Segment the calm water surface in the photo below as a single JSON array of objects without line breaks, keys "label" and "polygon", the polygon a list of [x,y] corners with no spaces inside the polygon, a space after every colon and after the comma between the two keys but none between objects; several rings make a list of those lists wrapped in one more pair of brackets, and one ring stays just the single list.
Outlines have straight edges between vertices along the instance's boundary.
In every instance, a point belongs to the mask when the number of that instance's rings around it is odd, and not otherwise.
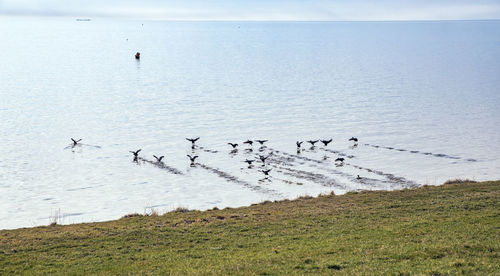
[{"label": "calm water surface", "polygon": [[[0,120],[0,229],[46,225],[57,216],[60,224],[115,219],[132,212],[166,211],[179,207],[201,209],[244,206],[256,202],[331,192],[338,194],[357,189],[398,189],[426,184],[437,185],[450,178],[500,179],[500,21],[443,22],[347,23],[151,22],[97,20],[79,23],[73,19],[24,19],[2,18],[0,22]],[[305,145],[298,155],[295,141],[334,138],[327,147]],[[268,139],[267,148],[254,144],[252,153],[241,143],[248,139]],[[257,160],[251,169],[242,161],[272,154],[264,167]],[[185,137],[201,137],[193,151]],[[164,166],[154,163],[153,155],[165,155]],[[186,154],[200,155],[192,168]],[[137,163],[128,151],[142,149]],[[81,145],[71,147],[70,137],[83,139]],[[238,152],[232,152],[228,142],[240,143]],[[342,167],[334,165],[337,157],[346,158]],[[347,140],[352,136],[360,138],[357,147]],[[264,168],[273,169],[268,178],[260,170]],[[136,61],[132,55],[141,51],[142,60]]]}]

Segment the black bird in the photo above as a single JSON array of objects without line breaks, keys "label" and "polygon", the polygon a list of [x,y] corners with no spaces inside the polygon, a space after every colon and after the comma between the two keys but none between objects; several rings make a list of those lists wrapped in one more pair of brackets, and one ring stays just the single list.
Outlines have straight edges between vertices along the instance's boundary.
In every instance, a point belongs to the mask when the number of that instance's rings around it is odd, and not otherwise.
[{"label": "black bird", "polygon": [[250,160],[246,159],[244,162],[249,163],[247,164],[252,165],[252,163],[256,160]]},{"label": "black bird", "polygon": [[362,179],[358,174],[357,177],[358,180]]},{"label": "black bird", "polygon": [[267,175],[265,176],[269,175],[269,172],[273,169],[268,169],[266,170],[262,170],[260,171],[264,173],[264,175]]},{"label": "black bird", "polygon": [[[137,52],[135,55],[136,60],[137,59],[140,59],[140,52]],[[128,39],[127,38],[127,40],[128,40]]]},{"label": "black bird", "polygon": [[358,142],[358,139],[356,137],[352,137],[348,140],[351,141]]},{"label": "black bird", "polygon": [[194,164],[196,158],[200,157],[196,155],[195,156],[187,155],[187,156],[190,160],[192,165],[193,164]]},{"label": "black bird", "polygon": [[314,144],[318,142],[320,140],[310,140],[306,142],[310,143],[314,148]]},{"label": "black bird", "polygon": [[257,142],[261,144],[262,145],[269,140],[254,140]]},{"label": "black bird", "polygon": [[300,148],[302,143],[304,142],[302,141],[296,141],[297,148]]},{"label": "black bird", "polygon": [[189,139],[191,138],[186,138],[186,140],[190,141],[192,144],[192,149],[196,148],[195,147],[195,142],[201,138],[199,137],[195,138],[193,138]]},{"label": "black bird", "polygon": [[133,153],[135,159],[136,158],[138,157],[138,153],[142,150],[140,149],[136,151],[131,151],[129,152]]},{"label": "black bird", "polygon": [[76,146],[78,143],[79,142],[83,139],[76,140],[72,138],[71,139],[73,143],[73,146]]},{"label": "black bird", "polygon": [[158,157],[154,155],[152,156],[158,161],[156,162],[161,163],[163,158],[165,157],[163,156]]},{"label": "black bird", "polygon": [[251,147],[253,145],[253,141],[249,140],[246,141],[242,143],[247,144],[249,144]]},{"label": "black bird", "polygon": [[331,140],[322,140],[320,141],[324,144],[325,148],[330,142],[332,142],[333,139],[329,139]]},{"label": "black bird", "polygon": [[260,155],[259,154],[259,158],[263,163],[264,164],[265,164],[265,160],[271,156],[269,154],[267,157]]},{"label": "black bird", "polygon": [[238,145],[237,143],[236,143],[228,143],[228,145],[231,145],[234,150]]},{"label": "black bird", "polygon": [[338,158],[335,160],[335,162],[339,161],[339,162],[343,163],[345,159],[343,158]]}]

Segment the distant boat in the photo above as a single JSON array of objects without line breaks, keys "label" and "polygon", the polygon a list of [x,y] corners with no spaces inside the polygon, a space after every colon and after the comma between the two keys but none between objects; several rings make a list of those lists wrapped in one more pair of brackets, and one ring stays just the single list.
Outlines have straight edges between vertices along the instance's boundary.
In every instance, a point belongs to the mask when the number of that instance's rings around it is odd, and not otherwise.
[{"label": "distant boat", "polygon": [[76,21],[91,21],[91,19],[87,18],[77,18]]}]

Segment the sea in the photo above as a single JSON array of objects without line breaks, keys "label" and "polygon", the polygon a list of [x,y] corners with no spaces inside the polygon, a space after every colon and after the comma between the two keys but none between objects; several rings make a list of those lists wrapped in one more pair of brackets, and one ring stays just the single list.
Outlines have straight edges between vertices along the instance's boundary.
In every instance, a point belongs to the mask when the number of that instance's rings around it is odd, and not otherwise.
[{"label": "sea", "polygon": [[[246,206],[254,203],[333,193],[339,195],[350,191],[407,189],[424,185],[439,185],[450,179],[500,180],[500,21],[342,22],[180,22],[92,18],[89,22],[67,17],[55,18],[1,17],[0,26],[0,229],[114,220],[133,213],[143,214],[162,213],[178,208],[199,210]],[[192,163],[187,155],[198,156]],[[140,150],[136,159],[130,152]],[[198,138],[193,147],[189,139]],[[133,56],[140,51],[140,60]],[[257,140],[267,140],[262,146]],[[237,143],[235,150],[229,143]],[[159,163],[154,156],[163,158]]]}]

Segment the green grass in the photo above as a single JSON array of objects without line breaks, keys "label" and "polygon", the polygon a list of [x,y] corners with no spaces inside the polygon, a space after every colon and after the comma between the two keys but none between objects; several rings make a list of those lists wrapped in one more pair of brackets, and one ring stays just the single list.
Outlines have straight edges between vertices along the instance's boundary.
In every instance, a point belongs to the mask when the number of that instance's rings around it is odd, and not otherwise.
[{"label": "green grass", "polygon": [[500,181],[475,183],[451,183],[436,187],[427,186],[411,190],[350,193],[340,196],[332,195],[264,203],[242,208],[206,211],[174,212],[159,216],[133,215],[116,221],[62,226],[58,225],[0,232],[0,274],[164,274],[229,275],[326,274],[442,275],[500,275],[500,210],[499,201]]}]

